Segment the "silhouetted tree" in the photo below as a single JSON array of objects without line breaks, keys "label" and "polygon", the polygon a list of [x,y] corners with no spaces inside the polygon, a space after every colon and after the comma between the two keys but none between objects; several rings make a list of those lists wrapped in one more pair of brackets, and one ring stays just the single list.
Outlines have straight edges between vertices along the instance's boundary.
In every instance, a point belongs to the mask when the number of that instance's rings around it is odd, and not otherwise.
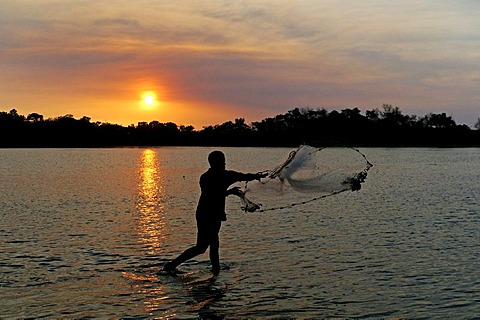
[{"label": "silhouetted tree", "polygon": [[383,107],[383,111],[380,111],[380,115],[381,119],[389,125],[394,125],[398,126],[403,125],[407,123],[407,117],[403,115],[401,111],[398,107],[394,107],[390,104],[383,104],[382,109]]},{"label": "silhouetted tree", "polygon": [[450,128],[456,126],[455,122],[451,117],[446,115],[446,113],[437,114],[429,113],[420,120],[425,127],[434,128]]},{"label": "silhouetted tree", "polygon": [[30,122],[39,122],[44,120],[44,119],[43,115],[36,113],[32,113],[27,116],[26,120]]},{"label": "silhouetted tree", "polygon": [[477,121],[474,125],[474,128],[480,131],[480,116],[479,118],[478,116]]},{"label": "silhouetted tree", "polygon": [[366,117],[369,121],[373,122],[377,122],[380,118],[380,112],[378,108],[374,108],[376,109],[368,110],[366,112]]},{"label": "silhouetted tree", "polygon": [[115,124],[96,122],[92,123],[90,117],[86,116],[76,119],[70,114],[44,120],[42,115],[34,112],[25,117],[12,108],[9,112],[0,111],[0,147],[78,147],[166,145],[213,145],[236,146],[296,146],[303,143],[322,146],[335,145],[379,146],[466,146],[473,145],[480,146],[480,117],[475,124],[476,132],[465,125],[456,125],[452,118],[444,113],[438,114],[430,113],[420,118],[414,115],[404,115],[400,109],[389,104],[384,104],[381,111],[376,108],[366,111],[365,115],[356,107],[330,111],[323,109],[313,109],[309,107],[296,107],[284,113],[248,125],[244,118],[239,118],[216,125],[205,127],[197,132],[193,126],[177,125],[171,122],[163,123],[155,120],[125,127]]},{"label": "silhouetted tree", "polygon": [[186,133],[190,133],[194,132],[194,127],[191,125],[186,126],[184,125],[180,125],[179,127],[179,131],[182,132]]}]

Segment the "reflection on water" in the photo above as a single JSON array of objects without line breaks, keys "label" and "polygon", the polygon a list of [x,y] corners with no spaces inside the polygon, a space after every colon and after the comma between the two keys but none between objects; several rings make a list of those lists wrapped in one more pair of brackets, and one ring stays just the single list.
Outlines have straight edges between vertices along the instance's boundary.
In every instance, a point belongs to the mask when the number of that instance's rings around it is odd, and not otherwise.
[{"label": "reflection on water", "polygon": [[[148,255],[152,255],[159,254],[161,248],[164,243],[167,231],[167,226],[164,215],[165,210],[164,203],[164,196],[165,190],[163,182],[163,175],[157,150],[153,149],[145,149],[141,154],[139,164],[139,175],[138,192],[136,205],[138,213],[138,235],[143,247]],[[161,285],[152,285],[158,279],[153,275],[144,275],[124,273],[123,276],[131,281],[134,285],[136,294],[146,296],[143,302],[146,313],[161,309],[162,301],[168,297],[165,294],[165,286]]]},{"label": "reflection on water", "polygon": [[167,225],[163,215],[165,211],[163,197],[164,193],[163,176],[157,151],[153,149],[145,149],[141,155],[139,169],[139,173],[138,196],[136,205],[137,209],[140,214],[139,221],[138,230],[141,241],[144,243],[149,253],[152,254],[158,253],[161,247],[164,242],[167,229]]},{"label": "reflection on water", "polygon": [[134,289],[134,294],[137,295],[144,296],[145,298],[143,302],[144,308],[146,312],[159,311],[167,308],[162,308],[163,301],[170,298],[167,293],[167,287],[159,283],[158,276],[151,274],[141,274],[129,272],[123,272],[122,276],[129,281],[132,285]]}]

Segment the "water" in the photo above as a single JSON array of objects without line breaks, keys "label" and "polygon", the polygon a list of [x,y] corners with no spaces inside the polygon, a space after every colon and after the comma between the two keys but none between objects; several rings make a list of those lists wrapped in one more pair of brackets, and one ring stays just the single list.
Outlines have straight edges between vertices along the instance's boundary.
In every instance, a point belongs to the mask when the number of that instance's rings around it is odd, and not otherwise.
[{"label": "water", "polygon": [[[363,190],[357,193],[345,193],[291,209],[261,213],[245,213],[239,210],[239,198],[232,198],[227,201],[228,220],[221,229],[221,257],[222,271],[218,277],[210,277],[208,255],[204,255],[180,267],[185,273],[176,277],[156,275],[161,265],[191,245],[195,239],[194,211],[199,192],[198,177],[207,168],[206,157],[211,148],[121,148],[113,149],[0,149],[0,318],[114,318],[137,319],[176,318],[182,319],[297,318],[433,318],[479,319],[480,311],[480,160],[480,149],[361,149],[374,164]],[[227,156],[227,167],[241,171],[254,172],[275,166],[285,158],[290,149],[223,148]]]}]

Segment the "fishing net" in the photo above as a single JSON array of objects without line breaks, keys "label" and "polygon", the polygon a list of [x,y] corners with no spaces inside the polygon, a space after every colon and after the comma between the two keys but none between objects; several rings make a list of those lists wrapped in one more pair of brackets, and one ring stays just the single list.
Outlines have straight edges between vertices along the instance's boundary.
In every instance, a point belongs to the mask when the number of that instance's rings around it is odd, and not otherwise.
[{"label": "fishing net", "polygon": [[373,166],[368,160],[365,155],[355,148],[317,148],[304,145],[292,151],[284,162],[273,169],[261,172],[267,176],[259,181],[247,182],[240,197],[242,204],[242,210],[250,212],[283,209],[311,202],[347,191],[359,191],[367,176],[368,170]]}]

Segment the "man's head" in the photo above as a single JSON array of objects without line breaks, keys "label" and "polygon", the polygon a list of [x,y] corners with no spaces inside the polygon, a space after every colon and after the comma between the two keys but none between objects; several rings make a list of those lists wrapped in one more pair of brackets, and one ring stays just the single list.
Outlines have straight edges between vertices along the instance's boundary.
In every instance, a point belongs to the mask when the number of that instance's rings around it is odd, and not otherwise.
[{"label": "man's head", "polygon": [[208,161],[211,167],[217,169],[225,169],[226,164],[225,160],[225,156],[223,152],[217,150],[210,153],[208,157]]}]

